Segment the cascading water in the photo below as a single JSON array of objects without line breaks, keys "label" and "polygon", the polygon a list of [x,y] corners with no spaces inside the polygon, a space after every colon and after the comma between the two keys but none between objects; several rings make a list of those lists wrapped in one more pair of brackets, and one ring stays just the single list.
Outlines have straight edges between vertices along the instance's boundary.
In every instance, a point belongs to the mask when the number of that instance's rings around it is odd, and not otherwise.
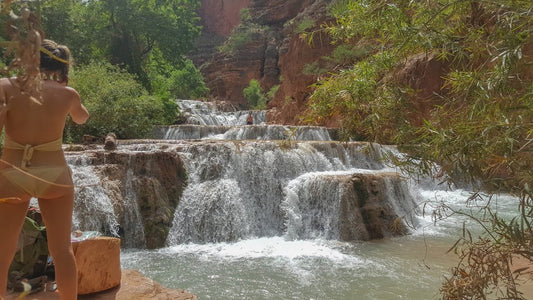
[{"label": "cascading water", "polygon": [[[406,180],[400,180],[396,171],[385,164],[383,152],[397,153],[393,147],[354,142],[344,143],[331,141],[334,133],[323,128],[258,125],[244,125],[244,119],[249,113],[228,110],[220,112],[208,104],[196,101],[180,101],[179,105],[193,124],[158,128],[155,136],[161,140],[121,146],[124,152],[163,151],[177,154],[185,164],[188,180],[175,212],[166,247],[156,250],[142,250],[142,243],[132,243],[124,249],[121,256],[123,268],[137,268],[146,275],[168,287],[186,289],[198,295],[200,299],[393,299],[436,299],[444,271],[450,264],[450,256],[444,254],[453,242],[450,234],[458,231],[458,220],[453,218],[434,227],[430,216],[416,216],[417,206],[426,201],[436,202],[445,201],[451,206],[463,200],[469,195],[461,191],[447,191],[430,181],[422,187]],[[416,228],[406,236],[366,242],[342,242],[343,213],[351,200],[346,196],[353,193],[355,175],[383,175],[382,181],[375,183],[388,199],[386,205]],[[80,185],[102,184],[89,176],[95,171],[77,161],[72,162],[75,180]],[[117,219],[109,210],[94,210],[99,224],[89,225],[95,228],[117,228]],[[95,186],[79,189],[78,194],[91,192],[85,197],[99,198],[99,191]],[[133,205],[127,218],[138,224],[138,207]],[[254,121],[264,123],[263,112],[255,112]],[[104,199],[97,199],[100,206],[113,207]],[[93,220],[83,219],[75,222],[82,225]],[[85,209],[86,200],[77,209]],[[129,225],[130,231],[141,230]],[[361,212],[360,219],[369,217]]]},{"label": "cascading water", "polygon": [[[74,208],[73,219],[73,230],[92,231],[97,231],[112,236],[118,237],[122,232],[122,240],[121,242],[123,247],[131,247],[142,248],[145,244],[144,230],[135,193],[133,193],[132,182],[133,176],[130,168],[126,172],[125,188],[126,194],[117,204],[117,199],[112,199],[109,190],[116,190],[113,186],[114,183],[104,181],[98,170],[83,156],[75,156],[67,155],[67,161],[71,168],[73,181],[75,188]],[[118,216],[117,210],[121,212],[123,216]]]},{"label": "cascading water", "polygon": [[313,126],[301,127],[295,126],[273,125],[241,125],[237,126],[223,125],[214,125],[210,126],[185,124],[184,125],[161,126],[154,129],[154,137],[167,140],[200,139],[235,140],[294,140],[323,141],[332,140],[331,136],[335,136],[336,130]]},{"label": "cascading water", "polygon": [[[332,140],[332,136],[336,136],[336,130],[313,126],[300,126],[266,125],[265,119],[266,115],[266,111],[237,111],[233,109],[229,111],[220,111],[212,103],[189,100],[178,100],[177,102],[188,124],[165,126],[161,126],[154,129],[154,138],[171,140],[190,139],[246,140],[298,140],[321,141]],[[250,113],[253,119],[253,125],[246,125],[246,119]]]},{"label": "cascading water", "polygon": [[119,224],[115,213],[113,204],[105,192],[100,178],[89,164],[83,160],[77,162],[69,161],[71,168],[74,185],[76,186],[73,219],[73,228],[80,229],[86,231],[97,231],[106,233],[114,236],[118,236]]},{"label": "cascading water", "polygon": [[336,180],[332,180],[331,176],[320,176],[324,173],[307,173],[289,182],[284,189],[285,198],[282,203],[282,208],[286,213],[285,232],[284,236],[290,240],[323,238],[332,240],[336,240],[340,238],[339,231],[340,222],[339,218],[340,214],[340,197],[344,194],[345,182]]},{"label": "cascading water", "polygon": [[123,245],[125,247],[145,247],[145,235],[142,220],[137,203],[137,197],[134,191],[132,182],[133,178],[133,173],[131,169],[128,169],[126,177],[126,192],[127,190],[124,212],[124,225],[121,227],[125,228],[124,232]]},{"label": "cascading water", "polygon": [[214,103],[191,100],[177,100],[177,104],[187,120],[187,124],[206,125],[245,125],[248,114],[252,114],[254,124],[264,124],[265,122],[266,111],[260,111],[256,110],[252,111],[239,111],[232,107],[226,108],[225,111],[220,110]]}]

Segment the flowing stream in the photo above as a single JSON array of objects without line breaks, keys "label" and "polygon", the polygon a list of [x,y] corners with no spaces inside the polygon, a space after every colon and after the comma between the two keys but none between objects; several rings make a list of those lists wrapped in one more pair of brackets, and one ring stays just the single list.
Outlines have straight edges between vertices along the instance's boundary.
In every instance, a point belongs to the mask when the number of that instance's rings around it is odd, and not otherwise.
[{"label": "flowing stream", "polygon": [[[173,148],[167,145],[165,149],[178,153],[184,162],[188,175],[188,184],[176,210],[165,248],[154,250],[145,250],[142,243],[127,240],[121,255],[122,268],[137,270],[167,287],[188,290],[202,299],[252,299],[437,299],[440,284],[455,259],[453,255],[445,253],[459,235],[462,220],[454,216],[434,224],[430,210],[441,203],[461,209],[470,192],[463,190],[448,190],[429,180],[422,182],[384,180],[385,188],[391,206],[397,214],[406,217],[412,229],[408,235],[371,241],[340,242],[339,222],[340,200],[346,192],[348,182],[353,174],[390,174],[398,171],[383,161],[384,153],[399,153],[392,147],[353,142],[335,142],[336,131],[317,127],[265,125],[265,112],[223,110],[198,101],[183,100],[178,102],[188,120],[188,124],[157,128],[154,132],[155,138],[181,144]],[[87,203],[78,201],[76,208],[86,213],[74,213],[75,224],[85,224],[83,228],[105,228],[112,233],[117,231],[117,221],[108,198],[102,197],[97,178],[91,178],[91,172],[79,158],[72,164],[74,177],[79,185],[97,184],[76,193],[88,193],[102,208],[97,211]],[[127,205],[133,231],[144,235],[138,221],[140,217],[136,205]],[[512,204],[514,199],[503,196],[495,202],[504,209]],[[254,116],[254,125],[245,125],[249,112]],[[133,194],[128,201],[135,204]],[[86,220],[87,211],[92,217]]]}]

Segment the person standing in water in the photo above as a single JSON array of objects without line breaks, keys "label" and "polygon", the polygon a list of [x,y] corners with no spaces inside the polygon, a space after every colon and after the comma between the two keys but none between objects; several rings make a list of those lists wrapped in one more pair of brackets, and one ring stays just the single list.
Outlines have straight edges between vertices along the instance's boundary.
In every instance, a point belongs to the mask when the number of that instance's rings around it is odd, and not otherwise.
[{"label": "person standing in water", "polygon": [[40,99],[35,98],[22,91],[15,78],[0,78],[0,132],[5,126],[5,140],[0,161],[0,299],[6,296],[8,270],[16,251],[19,234],[23,225],[31,196],[37,198],[47,233],[48,248],[55,264],[55,278],[61,300],[77,300],[77,271],[71,243],[71,236],[74,190],[70,169],[66,162],[62,147],[62,137],[66,119],[68,114],[76,124],[84,124],[89,117],[89,113],[82,103],[77,91],[67,86],[70,56],[69,48],[49,40],[43,40],[40,55],[40,69],[42,80]]},{"label": "person standing in water", "polygon": [[246,120],[246,124],[249,125],[253,125],[253,117],[251,112],[250,112]]}]

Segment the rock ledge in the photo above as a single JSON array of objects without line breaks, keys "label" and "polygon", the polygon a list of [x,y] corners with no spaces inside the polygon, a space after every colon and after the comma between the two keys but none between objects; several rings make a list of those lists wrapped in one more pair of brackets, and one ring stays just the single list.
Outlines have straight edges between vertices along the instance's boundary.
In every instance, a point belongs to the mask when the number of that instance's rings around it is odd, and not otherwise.
[{"label": "rock ledge", "polygon": [[[169,289],[164,287],[158,283],[144,276],[138,270],[122,270],[122,277],[120,286],[109,290],[98,293],[79,296],[78,300],[146,300],[150,299],[163,300],[198,300],[197,296],[189,292],[178,289]],[[59,300],[59,294],[55,292],[42,292],[30,295],[24,299],[33,300]],[[6,300],[14,300],[19,295],[15,294],[11,294],[7,296]]]}]

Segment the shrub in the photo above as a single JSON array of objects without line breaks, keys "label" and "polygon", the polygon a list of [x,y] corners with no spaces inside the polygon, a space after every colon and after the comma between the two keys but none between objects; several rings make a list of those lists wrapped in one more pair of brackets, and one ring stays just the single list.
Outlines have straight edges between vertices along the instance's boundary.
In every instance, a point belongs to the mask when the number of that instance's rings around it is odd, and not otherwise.
[{"label": "shrub", "polygon": [[252,42],[260,37],[268,28],[267,26],[263,26],[252,22],[250,14],[249,9],[242,9],[240,13],[241,15],[240,22],[238,26],[234,29],[224,44],[218,47],[218,51],[225,53],[233,53],[237,50],[241,49],[247,44]]},{"label": "shrub", "polygon": [[307,75],[317,75],[317,76],[325,74],[328,72],[328,69],[321,67],[319,61],[314,61],[314,62],[304,65],[303,69],[302,70],[302,74]]},{"label": "shrub", "polygon": [[268,91],[266,95],[268,99],[268,101],[272,100],[274,97],[277,91],[279,90],[280,86],[279,84],[277,85],[272,86],[270,90]]},{"label": "shrub", "polygon": [[209,90],[206,85],[203,77],[199,70],[194,66],[193,61],[186,59],[182,68],[169,67],[168,75],[163,73],[156,73],[151,75],[152,87],[154,93],[163,99],[196,99],[204,97],[207,95]]},{"label": "shrub", "polygon": [[249,82],[249,86],[243,89],[243,94],[246,99],[247,99],[249,107],[253,109],[264,109],[266,108],[266,104],[268,99],[265,96],[262,88],[257,80],[253,79]]},{"label": "shrub", "polygon": [[295,32],[299,34],[303,33],[315,26],[315,22],[313,19],[309,18],[305,18],[296,24],[296,27]]},{"label": "shrub", "polygon": [[92,63],[73,72],[71,79],[72,87],[78,91],[91,116],[87,123],[83,125],[77,125],[68,119],[65,129],[65,140],[71,142],[79,142],[84,134],[101,137],[110,132],[114,132],[118,138],[127,139],[146,137],[151,131],[153,125],[169,123],[175,118],[176,112],[172,105],[158,97],[150,96],[140,83],[135,80],[134,76],[108,63]]}]

